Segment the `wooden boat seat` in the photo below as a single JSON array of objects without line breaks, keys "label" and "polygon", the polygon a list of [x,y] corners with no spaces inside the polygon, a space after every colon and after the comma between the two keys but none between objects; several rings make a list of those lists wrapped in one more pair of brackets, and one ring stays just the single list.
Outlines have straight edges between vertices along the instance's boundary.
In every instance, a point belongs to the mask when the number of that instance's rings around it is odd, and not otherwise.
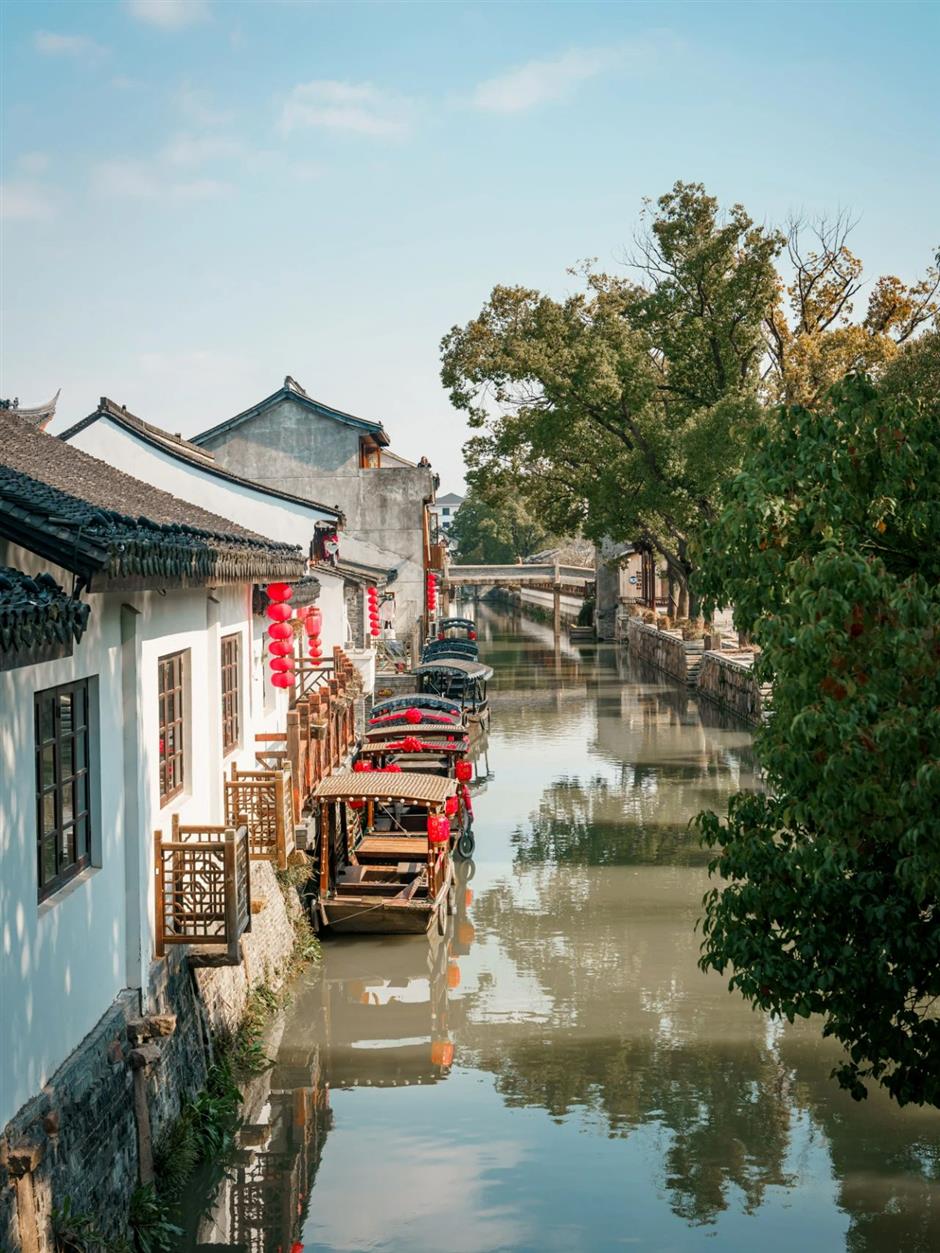
[{"label": "wooden boat seat", "polygon": [[428,842],[426,837],[402,835],[370,835],[363,838],[356,848],[356,854],[360,861],[364,858],[379,858],[393,862],[427,860]]}]

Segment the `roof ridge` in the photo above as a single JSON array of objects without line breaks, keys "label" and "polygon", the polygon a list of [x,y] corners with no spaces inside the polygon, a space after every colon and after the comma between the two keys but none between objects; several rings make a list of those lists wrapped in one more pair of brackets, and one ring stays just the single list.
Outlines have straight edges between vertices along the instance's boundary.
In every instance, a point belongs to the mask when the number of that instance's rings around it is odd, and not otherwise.
[{"label": "roof ridge", "polygon": [[312,397],[304,389],[298,390],[286,383],[268,396],[250,406],[231,417],[195,435],[192,441],[201,446],[203,441],[225,430],[230,429],[260,412],[280,398],[291,398],[314,408],[329,416],[364,427],[384,437],[387,448],[390,443],[384,424],[338,409]]}]

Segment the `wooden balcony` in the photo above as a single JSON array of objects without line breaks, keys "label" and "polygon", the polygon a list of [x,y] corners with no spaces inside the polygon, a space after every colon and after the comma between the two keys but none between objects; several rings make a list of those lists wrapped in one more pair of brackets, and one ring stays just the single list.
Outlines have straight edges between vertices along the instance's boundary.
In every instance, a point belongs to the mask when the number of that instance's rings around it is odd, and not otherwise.
[{"label": "wooden balcony", "polygon": [[447,545],[444,543],[430,543],[428,550],[428,569],[438,572],[444,572],[446,567],[447,557]]},{"label": "wooden balcony", "polygon": [[162,829],[154,832],[156,891],[156,956],[164,956],[167,946],[185,944],[211,950],[206,960],[214,964],[240,964],[240,937],[251,928],[250,891],[250,859],[248,829],[243,826],[182,826],[174,814],[170,841],[164,841]]},{"label": "wooden balcony", "polygon": [[233,765],[230,779],[224,780],[225,817],[227,825],[247,828],[250,858],[272,860],[280,870],[287,866],[289,854],[295,849],[292,774],[290,765],[254,770],[241,770]]}]

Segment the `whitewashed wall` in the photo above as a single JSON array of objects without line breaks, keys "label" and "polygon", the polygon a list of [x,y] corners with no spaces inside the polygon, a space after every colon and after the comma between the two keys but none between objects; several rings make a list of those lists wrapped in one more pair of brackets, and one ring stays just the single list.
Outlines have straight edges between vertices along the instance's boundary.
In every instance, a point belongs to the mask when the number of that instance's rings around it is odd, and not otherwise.
[{"label": "whitewashed wall", "polygon": [[[153,829],[169,830],[174,812],[182,823],[219,823],[223,816],[222,778],[233,762],[247,768],[254,763],[254,735],[285,727],[288,695],[270,686],[261,663],[265,620],[252,618],[249,585],[228,588],[90,595],[91,615],[88,628],[72,657],[0,673],[0,1058],[0,1128],[40,1088],[95,1024],[123,987],[146,987],[154,934]],[[37,904],[36,825],[33,692],[73,680],[98,675],[98,769],[93,866],[41,904]],[[184,685],[188,714],[184,792],[161,808],[159,793],[158,659],[176,651],[185,651]],[[241,635],[241,743],[222,757],[220,643],[223,634]],[[46,568],[66,586],[70,576],[20,549],[0,550],[1,561],[33,573]]]}]

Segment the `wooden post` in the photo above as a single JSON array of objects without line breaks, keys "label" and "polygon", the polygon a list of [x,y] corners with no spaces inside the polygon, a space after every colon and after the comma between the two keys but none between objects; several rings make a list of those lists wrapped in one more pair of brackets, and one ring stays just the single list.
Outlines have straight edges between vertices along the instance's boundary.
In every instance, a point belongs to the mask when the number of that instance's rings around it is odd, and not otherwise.
[{"label": "wooden post", "polygon": [[284,828],[284,776],[282,771],[278,771],[275,777],[275,812],[276,850],[276,861],[278,869],[286,869],[287,865],[286,832]]},{"label": "wooden post", "polygon": [[553,592],[553,632],[556,640],[560,639],[561,627],[561,584],[559,566],[557,558],[554,563]]},{"label": "wooden post", "polygon": [[303,766],[301,748],[301,716],[296,707],[287,713],[287,746],[288,760],[291,766],[292,816],[294,824],[299,823],[301,811],[301,791],[303,775]]},{"label": "wooden post", "polygon": [[238,954],[237,911],[236,860],[235,830],[230,828],[223,833],[224,899],[225,931],[228,954],[237,960]]},{"label": "wooden post", "polygon": [[162,851],[162,830],[154,829],[154,864],[156,880],[155,893],[155,954],[159,959],[165,955],[165,878]]},{"label": "wooden post", "polygon": [[320,892],[321,898],[328,894],[329,886],[329,865],[330,829],[329,802],[321,800],[320,809]]}]

